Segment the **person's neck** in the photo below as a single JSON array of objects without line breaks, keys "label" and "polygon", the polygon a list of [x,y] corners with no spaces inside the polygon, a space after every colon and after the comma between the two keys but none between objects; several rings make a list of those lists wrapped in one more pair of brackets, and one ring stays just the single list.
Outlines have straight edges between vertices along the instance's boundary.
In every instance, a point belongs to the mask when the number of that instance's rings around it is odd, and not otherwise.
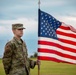
[{"label": "person's neck", "polygon": [[22,37],[14,36],[17,40],[20,40],[21,38]]}]

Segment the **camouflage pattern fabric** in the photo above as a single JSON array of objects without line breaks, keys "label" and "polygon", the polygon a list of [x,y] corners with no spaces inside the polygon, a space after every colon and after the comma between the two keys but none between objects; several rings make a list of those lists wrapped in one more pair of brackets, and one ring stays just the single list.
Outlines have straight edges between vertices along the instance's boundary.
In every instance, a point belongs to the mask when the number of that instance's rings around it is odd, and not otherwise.
[{"label": "camouflage pattern fabric", "polygon": [[29,59],[28,57],[26,45],[21,38],[21,40],[17,40],[14,36],[14,38],[6,44],[3,58],[2,61],[3,59],[3,63],[6,75],[30,75],[30,68],[34,69],[33,68],[35,67],[36,63],[35,61]]}]

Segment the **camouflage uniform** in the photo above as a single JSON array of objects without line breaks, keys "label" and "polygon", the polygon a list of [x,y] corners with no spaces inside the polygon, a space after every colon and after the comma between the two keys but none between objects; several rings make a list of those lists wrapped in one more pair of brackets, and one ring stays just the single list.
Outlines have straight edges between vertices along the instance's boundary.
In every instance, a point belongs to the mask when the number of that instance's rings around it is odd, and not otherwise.
[{"label": "camouflage uniform", "polygon": [[34,68],[36,64],[36,62],[32,60],[31,61],[28,57],[26,45],[21,38],[20,42],[19,40],[18,40],[14,37],[13,39],[6,44],[5,49],[4,55],[3,58],[3,63],[6,75],[29,75],[30,72],[30,68]]}]

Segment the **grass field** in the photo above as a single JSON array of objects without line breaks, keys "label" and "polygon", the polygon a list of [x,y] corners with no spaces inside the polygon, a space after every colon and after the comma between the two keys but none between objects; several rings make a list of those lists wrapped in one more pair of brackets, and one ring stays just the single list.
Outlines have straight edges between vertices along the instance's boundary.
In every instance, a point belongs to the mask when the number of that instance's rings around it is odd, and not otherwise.
[{"label": "grass field", "polygon": [[[41,61],[40,71],[40,75],[76,75],[76,65],[69,64],[61,63],[57,63],[49,61]],[[38,67],[37,66],[33,69],[31,69],[31,73],[30,71],[31,75],[38,75]],[[0,75],[5,75],[2,63],[2,60],[0,60]],[[35,59],[34,58],[34,60],[35,60]]]}]

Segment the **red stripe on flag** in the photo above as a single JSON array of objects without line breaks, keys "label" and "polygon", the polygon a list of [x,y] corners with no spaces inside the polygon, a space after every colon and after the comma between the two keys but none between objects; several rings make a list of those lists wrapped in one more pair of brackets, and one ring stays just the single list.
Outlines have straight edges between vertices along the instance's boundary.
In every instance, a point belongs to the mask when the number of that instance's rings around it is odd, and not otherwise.
[{"label": "red stripe on flag", "polygon": [[53,61],[58,62],[62,62],[66,63],[75,64],[71,62],[66,62],[52,57],[40,56],[38,56],[38,59],[41,60]]},{"label": "red stripe on flag", "polygon": [[76,35],[75,34],[62,32],[57,30],[56,33],[64,36],[73,37],[71,38],[76,38]]},{"label": "red stripe on flag", "polygon": [[58,28],[60,28],[66,30],[70,30],[70,28],[62,25]]},{"label": "red stripe on flag", "polygon": [[68,58],[76,60],[76,56],[73,56],[68,54],[64,54],[55,50],[49,49],[38,48],[38,52],[46,53],[50,53],[58,55],[62,57]]},{"label": "red stripe on flag", "polygon": [[62,61],[55,58],[43,56],[38,56],[38,59],[41,60],[49,60],[57,62],[62,62]]},{"label": "red stripe on flag", "polygon": [[76,53],[76,49],[75,49],[68,47],[62,46],[59,44],[52,42],[42,41],[38,41],[38,44],[45,45],[47,45],[57,47],[63,49],[63,50]]},{"label": "red stripe on flag", "polygon": [[58,40],[65,43],[70,44],[76,46],[76,42],[72,41],[73,40],[68,40],[60,38]]}]

